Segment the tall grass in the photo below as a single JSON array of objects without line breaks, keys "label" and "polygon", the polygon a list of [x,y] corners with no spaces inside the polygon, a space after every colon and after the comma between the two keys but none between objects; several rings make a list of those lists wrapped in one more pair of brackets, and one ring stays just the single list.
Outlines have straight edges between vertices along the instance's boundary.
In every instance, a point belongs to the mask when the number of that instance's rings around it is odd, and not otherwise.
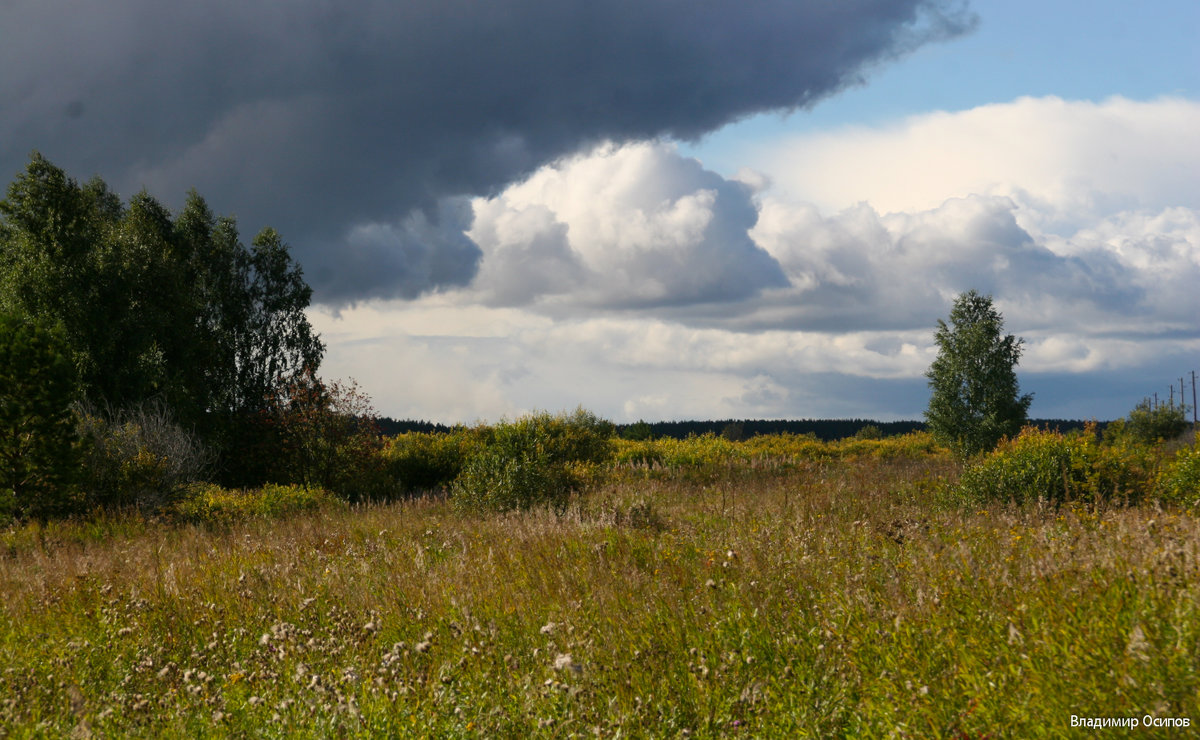
[{"label": "tall grass", "polygon": [[1200,717],[1200,522],[1190,514],[1140,507],[984,503],[968,510],[945,503],[959,469],[941,455],[902,458],[857,453],[834,460],[811,457],[764,473],[751,466],[715,466],[706,476],[646,475],[644,468],[621,467],[558,517],[544,510],[488,516],[459,514],[442,499],[321,510],[277,520],[249,519],[219,527],[112,525],[100,537],[81,531],[82,524],[9,530],[0,539],[0,726],[14,737],[57,735],[326,737],[331,736],[455,737],[684,736],[1034,737],[1071,735],[1071,716]]}]

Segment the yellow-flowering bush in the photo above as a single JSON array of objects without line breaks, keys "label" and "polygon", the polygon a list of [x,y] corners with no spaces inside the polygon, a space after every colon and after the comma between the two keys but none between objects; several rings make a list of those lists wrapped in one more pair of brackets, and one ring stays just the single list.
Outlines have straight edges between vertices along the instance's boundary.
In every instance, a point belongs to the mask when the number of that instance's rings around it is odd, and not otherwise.
[{"label": "yellow-flowering bush", "polygon": [[881,439],[849,438],[825,443],[811,434],[798,435],[788,434],[757,435],[743,441],[734,441],[710,434],[689,437],[682,440],[667,438],[639,441],[618,440],[615,461],[621,464],[654,467],[704,469],[767,465],[787,467],[802,462],[826,462],[844,458],[871,457],[886,459],[916,459],[946,455],[948,450],[936,444],[928,433],[918,432]]},{"label": "yellow-flowering bush", "polygon": [[212,483],[195,483],[187,487],[183,497],[172,506],[170,513],[177,518],[187,521],[210,523],[225,523],[252,518],[273,518],[304,511],[311,511],[332,506],[344,505],[337,497],[322,488],[299,485],[268,484],[256,489],[228,489]]},{"label": "yellow-flowering bush", "polygon": [[621,465],[629,465],[653,467],[662,465],[664,457],[660,441],[648,440],[638,440],[638,441],[619,439],[614,441],[614,461]]},{"label": "yellow-flowering bush", "polygon": [[744,443],[732,441],[726,438],[709,433],[701,436],[691,436],[682,440],[666,438],[658,441],[663,454],[663,463],[670,467],[697,467],[701,468],[725,466],[748,459]]},{"label": "yellow-flowering bush", "polygon": [[466,461],[482,448],[483,438],[481,431],[463,428],[447,433],[428,433],[412,432],[399,435],[389,441],[381,453],[390,476],[404,492],[411,494],[421,492],[444,490],[460,474]]},{"label": "yellow-flowering bush", "polygon": [[1163,470],[1159,480],[1158,491],[1164,501],[1189,508],[1200,505],[1200,435],[1197,435],[1192,446],[1182,448],[1176,454],[1174,458]]},{"label": "yellow-flowering bush", "polygon": [[1027,427],[1014,439],[1002,441],[995,450],[964,472],[956,492],[964,502],[1010,501],[1020,503],[1042,499],[1057,502],[1072,500],[1139,500],[1152,491],[1153,474],[1139,448],[1101,447],[1090,432],[1073,436]]}]

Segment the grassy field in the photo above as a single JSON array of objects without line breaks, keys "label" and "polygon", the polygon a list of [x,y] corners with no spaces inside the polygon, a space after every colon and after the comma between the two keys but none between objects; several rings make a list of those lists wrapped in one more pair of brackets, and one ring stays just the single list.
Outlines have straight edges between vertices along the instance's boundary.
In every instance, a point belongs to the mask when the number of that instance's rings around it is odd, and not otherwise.
[{"label": "grassy field", "polygon": [[968,509],[947,503],[944,491],[960,472],[945,456],[929,453],[890,459],[862,454],[776,466],[751,464],[694,470],[685,475],[633,463],[618,466],[560,516],[544,511],[478,517],[458,513],[443,499],[351,507],[210,527],[154,524],[135,519],[23,526],[0,534],[0,736],[485,737],[1066,737],[1098,734],[1072,725],[1072,717],[1190,718],[1192,730],[1136,729],[1137,737],[1193,731],[1200,718],[1200,521],[1193,515],[1153,507],[997,505]]}]

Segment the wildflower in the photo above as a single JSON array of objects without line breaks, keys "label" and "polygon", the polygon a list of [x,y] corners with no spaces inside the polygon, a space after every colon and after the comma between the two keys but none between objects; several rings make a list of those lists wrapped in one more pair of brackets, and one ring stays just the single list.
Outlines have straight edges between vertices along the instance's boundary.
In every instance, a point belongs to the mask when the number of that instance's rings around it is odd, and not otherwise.
[{"label": "wildflower", "polygon": [[1149,645],[1141,625],[1136,625],[1131,632],[1127,646],[1126,653],[1143,661],[1149,661],[1149,656],[1147,652]]},{"label": "wildflower", "polygon": [[1022,642],[1022,638],[1021,634],[1014,624],[1010,622],[1008,625],[1008,644],[1013,645]]},{"label": "wildflower", "polygon": [[563,671],[568,670],[577,674],[582,673],[582,666],[579,662],[574,661],[570,653],[562,653],[557,656],[554,662],[554,669],[558,671]]}]

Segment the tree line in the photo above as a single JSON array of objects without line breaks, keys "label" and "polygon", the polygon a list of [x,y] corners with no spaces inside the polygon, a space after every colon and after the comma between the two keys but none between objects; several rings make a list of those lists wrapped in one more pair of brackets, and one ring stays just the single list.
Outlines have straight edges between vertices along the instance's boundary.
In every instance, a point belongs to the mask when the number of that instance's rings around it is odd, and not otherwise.
[{"label": "tree line", "polygon": [[[9,418],[9,453],[46,432],[20,431],[16,398],[54,392],[79,407],[104,417],[152,403],[167,410],[174,424],[201,438],[217,457],[217,478],[235,484],[253,484],[270,477],[272,415],[286,402],[288,389],[307,379],[313,383],[325,349],[305,316],[312,292],[278,231],[264,227],[246,246],[233,216],[216,216],[196,191],[189,192],[182,208],[174,214],[143,189],[124,203],[99,176],[80,184],[36,151],[0,202],[0,310],[7,361],[3,369],[5,413]],[[51,366],[60,382],[38,388],[33,376],[44,377]],[[14,476],[4,484],[11,490],[18,482]]]}]

